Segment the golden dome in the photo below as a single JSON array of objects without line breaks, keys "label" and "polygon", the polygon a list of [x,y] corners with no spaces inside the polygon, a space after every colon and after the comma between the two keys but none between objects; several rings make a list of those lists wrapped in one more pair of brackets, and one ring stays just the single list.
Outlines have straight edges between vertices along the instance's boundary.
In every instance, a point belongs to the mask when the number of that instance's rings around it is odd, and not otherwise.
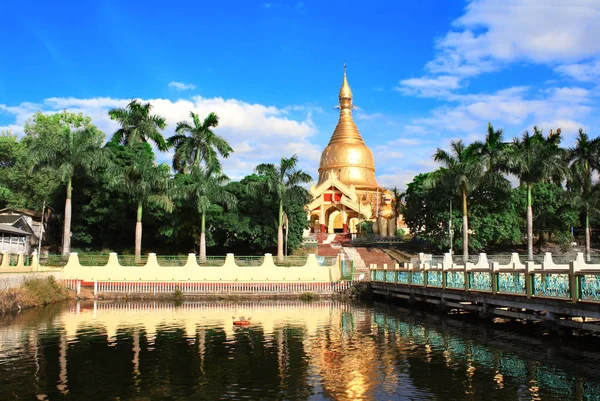
[{"label": "golden dome", "polygon": [[365,144],[352,118],[352,93],[347,81],[345,65],[343,83],[339,95],[340,118],[327,147],[322,152],[319,170],[319,184],[327,180],[331,171],[346,185],[353,185],[358,189],[374,189],[378,187],[375,177],[375,169],[371,150]]}]

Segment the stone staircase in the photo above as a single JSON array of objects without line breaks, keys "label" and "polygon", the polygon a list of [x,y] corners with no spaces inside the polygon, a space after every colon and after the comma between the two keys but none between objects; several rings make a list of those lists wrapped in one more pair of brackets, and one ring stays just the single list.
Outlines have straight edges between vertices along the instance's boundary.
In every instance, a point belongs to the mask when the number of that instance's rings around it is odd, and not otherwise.
[{"label": "stone staircase", "polygon": [[381,267],[385,264],[392,270],[397,262],[381,249],[376,247],[353,247],[350,243],[350,237],[346,234],[325,234],[321,233],[317,234],[318,246],[318,256],[336,256],[343,252],[353,262],[355,277],[360,277],[361,274],[367,277],[369,276],[369,268],[370,264],[376,264]]}]

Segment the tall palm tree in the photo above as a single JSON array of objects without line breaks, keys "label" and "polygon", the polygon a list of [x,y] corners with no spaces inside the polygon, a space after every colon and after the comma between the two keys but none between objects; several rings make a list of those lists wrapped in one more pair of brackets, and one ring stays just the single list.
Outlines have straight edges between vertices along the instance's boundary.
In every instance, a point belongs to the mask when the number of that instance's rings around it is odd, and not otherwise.
[{"label": "tall palm tree", "polygon": [[277,241],[278,247],[278,260],[282,262],[284,257],[283,242],[283,227],[284,205],[284,198],[289,197],[293,198],[299,191],[299,184],[308,183],[313,180],[310,175],[296,167],[298,160],[297,154],[289,158],[282,158],[279,165],[268,163],[259,164],[255,169],[257,173],[265,176],[268,190],[274,194],[278,202],[279,209],[278,214],[278,237]]},{"label": "tall palm tree", "polygon": [[592,179],[593,171],[600,171],[600,137],[591,140],[585,132],[580,128],[577,139],[576,146],[568,149],[568,158],[570,165],[570,176],[572,185],[576,188],[577,192],[575,199],[576,203],[580,206],[585,216],[585,230],[586,252],[588,262],[591,257],[590,232],[589,216],[592,209],[597,202],[597,194],[593,193],[593,184]]},{"label": "tall palm tree", "polygon": [[66,192],[63,234],[62,255],[70,254],[72,208],[72,180],[77,170],[89,171],[103,164],[103,154],[101,146],[105,136],[95,126],[76,122],[79,116],[65,112],[48,117],[37,113],[34,119],[35,124],[29,126],[46,125],[49,129],[41,129],[38,133],[34,127],[31,150],[34,161],[34,166],[50,166],[55,168],[62,181],[66,186]]},{"label": "tall palm tree", "polygon": [[533,185],[540,182],[559,181],[565,172],[565,156],[559,145],[561,141],[561,132],[560,127],[555,133],[551,130],[548,136],[544,136],[542,131],[536,126],[532,135],[526,130],[520,139],[516,137],[508,150],[508,170],[519,178],[520,184],[527,187],[527,226],[528,256],[531,261],[533,257],[533,223],[532,190]]},{"label": "tall palm tree", "polygon": [[475,148],[484,162],[486,171],[500,172],[506,170],[506,150],[509,144],[503,141],[503,130],[494,130],[492,124],[488,122],[488,130],[484,142],[476,141],[471,145]]},{"label": "tall palm tree", "polygon": [[[393,203],[393,207],[395,218],[395,226],[397,232],[398,221],[400,220],[400,216],[405,213],[405,205],[403,202],[405,195],[406,197],[406,192],[401,191],[398,187],[393,187],[390,191],[394,200]],[[393,234],[396,235],[396,233]]]},{"label": "tall palm tree", "polygon": [[463,257],[466,262],[469,252],[468,245],[469,241],[468,234],[468,194],[477,187],[484,177],[484,168],[476,148],[471,146],[465,146],[461,140],[451,142],[451,153],[438,148],[433,157],[435,161],[441,163],[442,167],[431,175],[432,185],[451,185],[457,190],[462,198],[463,224]]},{"label": "tall palm tree", "polygon": [[200,242],[199,251],[199,263],[206,263],[206,241],[205,237],[206,227],[206,214],[211,205],[218,203],[223,204],[229,208],[234,207],[237,201],[234,195],[229,192],[223,187],[230,179],[215,166],[213,165],[205,168],[201,166],[194,166],[189,174],[180,175],[180,183],[175,189],[176,196],[194,202],[198,212],[201,216]]},{"label": "tall palm tree", "polygon": [[147,143],[134,143],[126,148],[128,161],[120,166],[112,166],[109,176],[111,177],[110,186],[127,194],[136,205],[135,253],[136,264],[141,261],[142,227],[143,206],[149,203],[161,205],[167,210],[171,210],[171,203],[168,195],[171,184],[170,170],[167,164],[156,165],[153,152]]},{"label": "tall palm tree", "polygon": [[212,165],[219,169],[221,168],[218,155],[227,158],[233,150],[227,141],[222,137],[214,133],[211,129],[218,126],[219,118],[215,113],[211,113],[201,122],[197,114],[190,112],[193,125],[186,121],[182,121],[178,123],[174,135],[168,139],[168,146],[176,148],[173,159],[173,168],[179,172],[189,171],[195,166],[199,166],[203,160],[207,166]]},{"label": "tall palm tree", "polygon": [[146,143],[150,141],[154,143],[160,151],[166,151],[168,146],[161,132],[166,128],[166,122],[164,118],[155,114],[151,114],[152,105],[149,103],[142,103],[134,99],[124,108],[117,108],[111,109],[108,113],[111,119],[117,121],[121,126],[114,134],[111,141],[118,144],[128,145],[140,142]]}]

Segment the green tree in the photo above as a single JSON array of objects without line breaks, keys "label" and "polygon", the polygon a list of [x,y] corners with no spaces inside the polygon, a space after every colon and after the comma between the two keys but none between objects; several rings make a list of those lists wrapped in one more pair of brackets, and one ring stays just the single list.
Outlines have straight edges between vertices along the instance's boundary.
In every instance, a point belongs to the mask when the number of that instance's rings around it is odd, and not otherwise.
[{"label": "green tree", "polygon": [[211,129],[218,126],[219,119],[215,113],[211,113],[201,122],[197,114],[190,112],[193,125],[186,121],[178,122],[174,135],[168,139],[168,143],[169,147],[174,147],[173,168],[179,172],[190,171],[194,166],[199,167],[203,160],[206,166],[213,166],[221,170],[220,162],[218,156],[226,158],[234,151],[227,141],[222,137],[214,133]]},{"label": "green tree", "polygon": [[56,190],[60,187],[60,182],[54,171],[49,167],[34,168],[34,161],[27,145],[29,138],[19,139],[9,131],[2,131],[0,135],[0,178],[0,208],[10,207],[40,210],[45,199],[49,203],[54,201]]},{"label": "green tree", "polygon": [[215,166],[211,166],[204,168],[201,166],[194,166],[189,174],[180,174],[178,184],[175,189],[176,196],[192,202],[195,204],[197,211],[201,217],[200,241],[199,252],[199,263],[206,263],[206,215],[212,205],[216,203],[222,204],[229,208],[235,207],[236,202],[236,198],[223,187],[230,179]]},{"label": "green tree", "polygon": [[312,179],[310,175],[296,167],[298,160],[297,154],[289,158],[282,158],[279,165],[264,163],[257,166],[255,170],[257,173],[265,176],[265,183],[268,189],[274,196],[278,203],[278,216],[277,253],[279,261],[283,261],[284,256],[283,245],[283,227],[284,201],[287,199],[294,199],[306,196],[306,190],[300,186],[300,184],[309,183]]},{"label": "green tree", "polygon": [[478,186],[484,175],[484,170],[481,160],[474,147],[466,147],[461,140],[451,142],[451,153],[438,148],[434,156],[435,161],[441,163],[443,167],[432,174],[433,185],[438,185],[443,182],[451,185],[460,193],[462,200],[462,209],[463,223],[462,227],[463,235],[463,256],[465,260],[468,258],[469,247],[468,240],[468,194]]},{"label": "green tree", "polygon": [[568,157],[570,164],[570,181],[573,192],[575,196],[574,200],[584,215],[586,253],[588,262],[591,258],[590,219],[590,215],[591,211],[598,202],[597,194],[593,191],[594,186],[592,176],[594,171],[600,171],[600,138],[591,139],[580,127],[577,139],[576,146],[569,149],[569,153]]},{"label": "green tree", "polygon": [[71,204],[72,192],[72,181],[76,171],[82,169],[88,171],[102,164],[102,157],[101,146],[105,136],[91,123],[91,118],[82,114],[65,112],[48,115],[39,112],[26,124],[25,129],[31,144],[30,148],[35,166],[48,166],[54,168],[55,172],[66,186],[66,193],[63,232],[62,255],[68,255],[70,251],[72,210]]},{"label": "green tree", "polygon": [[[128,146],[129,154],[124,163],[115,163],[110,172],[110,186],[122,192],[127,194],[136,207],[135,254],[136,264],[141,260],[142,232],[142,220],[144,205],[153,204],[162,206],[166,210],[171,210],[171,202],[168,196],[172,184],[169,166],[165,164],[156,165],[153,152],[147,143],[133,143]],[[111,148],[120,145],[110,144]]]},{"label": "green tree", "polygon": [[532,190],[533,185],[541,182],[558,181],[565,170],[565,159],[564,154],[559,146],[561,139],[559,128],[555,134],[552,130],[546,138],[541,131],[535,126],[533,136],[526,130],[520,139],[516,137],[508,150],[508,170],[519,178],[520,184],[527,188],[527,229],[528,255],[529,259],[533,259],[533,223]]},{"label": "green tree", "polygon": [[509,144],[503,141],[503,130],[494,130],[492,124],[488,122],[488,130],[484,142],[476,141],[471,145],[480,156],[484,163],[486,171],[490,171],[498,173],[501,172],[506,171],[506,151]]},{"label": "green tree", "polygon": [[145,143],[152,141],[160,151],[166,151],[168,146],[161,132],[166,128],[166,122],[164,118],[158,115],[151,114],[152,106],[150,103],[141,103],[137,100],[133,100],[124,108],[117,108],[111,109],[108,113],[111,119],[117,121],[121,127],[114,133],[111,141],[117,144],[129,145],[141,142]]}]

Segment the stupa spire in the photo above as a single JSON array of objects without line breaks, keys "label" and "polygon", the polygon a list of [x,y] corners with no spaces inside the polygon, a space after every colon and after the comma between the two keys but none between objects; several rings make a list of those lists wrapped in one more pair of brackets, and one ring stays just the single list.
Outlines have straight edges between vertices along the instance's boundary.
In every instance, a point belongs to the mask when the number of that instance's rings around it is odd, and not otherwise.
[{"label": "stupa spire", "polygon": [[342,86],[339,93],[339,105],[340,109],[352,109],[352,92],[348,83],[347,79],[346,68],[346,64],[344,64],[344,73]]},{"label": "stupa spire", "polygon": [[322,153],[319,171],[319,184],[326,181],[332,172],[344,183],[362,189],[374,189],[378,187],[375,177],[375,169],[371,150],[366,146],[352,118],[352,92],[348,83],[346,71],[346,65],[344,65],[344,73],[343,82],[339,94],[340,117],[328,145]]}]

